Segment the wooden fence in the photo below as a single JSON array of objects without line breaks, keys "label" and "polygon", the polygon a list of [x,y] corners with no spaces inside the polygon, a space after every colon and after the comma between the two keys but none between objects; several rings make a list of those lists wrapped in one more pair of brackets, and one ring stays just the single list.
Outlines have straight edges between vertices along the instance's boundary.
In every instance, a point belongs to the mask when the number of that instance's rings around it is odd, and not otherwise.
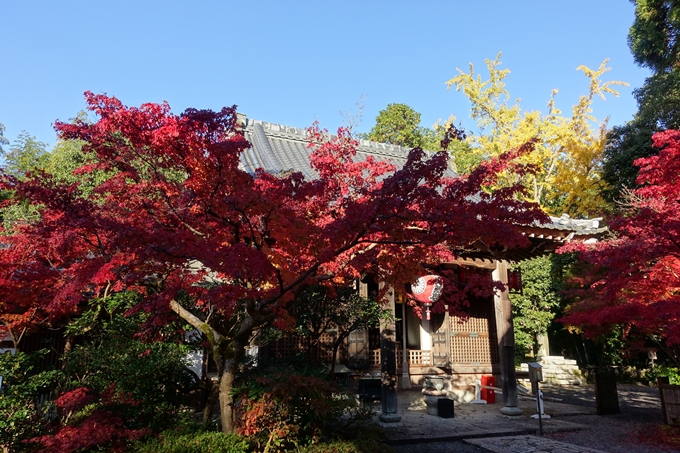
[{"label": "wooden fence", "polygon": [[680,426],[680,385],[670,385],[668,377],[660,377],[656,380],[659,388],[663,419],[664,424]]}]

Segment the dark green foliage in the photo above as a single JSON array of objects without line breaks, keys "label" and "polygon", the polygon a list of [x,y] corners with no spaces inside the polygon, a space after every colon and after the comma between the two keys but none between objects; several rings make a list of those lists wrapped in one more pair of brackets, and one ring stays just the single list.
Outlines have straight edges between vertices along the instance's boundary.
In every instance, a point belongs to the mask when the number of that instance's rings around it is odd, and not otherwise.
[{"label": "dark green foliage", "polygon": [[376,124],[368,134],[368,139],[378,142],[402,146],[410,148],[421,147],[423,143],[423,132],[420,127],[420,114],[406,104],[392,103],[387,106],[384,110],[381,110],[376,118]]},{"label": "dark green foliage", "polygon": [[643,86],[634,90],[634,96],[638,103],[639,110],[635,117],[637,123],[660,130],[677,129],[680,125],[680,68],[674,68],[673,71],[654,74],[646,79]]},{"label": "dark green foliage", "polygon": [[221,432],[199,431],[187,433],[183,431],[169,430],[164,432],[157,438],[139,444],[131,450],[137,453],[246,453],[252,451],[249,442],[244,437],[233,434],[226,434]]},{"label": "dark green foliage", "polygon": [[644,86],[635,90],[634,95],[638,102],[638,111],[633,120],[622,126],[616,127],[608,134],[603,169],[603,178],[611,187],[603,194],[608,201],[612,202],[625,200],[627,193],[626,189],[635,189],[638,168],[634,163],[636,159],[655,155],[659,152],[652,145],[651,137],[656,131],[680,128],[680,70],[674,69],[669,72],[658,73],[646,79]]},{"label": "dark green foliage", "polygon": [[296,321],[296,334],[309,338],[310,342],[309,357],[314,360],[319,356],[319,339],[324,332],[333,332],[334,340],[330,351],[332,359],[330,370],[330,375],[334,375],[334,366],[339,348],[354,330],[378,327],[380,321],[391,320],[391,312],[373,299],[361,297],[354,289],[345,287],[335,289],[334,294],[330,294],[327,287],[318,285],[308,288],[298,296],[289,311],[291,315]]},{"label": "dark green foliage", "polygon": [[656,72],[664,72],[670,70],[678,63],[680,55],[680,42],[678,34],[680,30],[680,2],[676,0],[636,0],[635,20],[629,31],[628,41],[635,60],[638,65],[647,67]]},{"label": "dark green foliage", "polygon": [[89,310],[68,328],[71,334],[82,334],[85,340],[65,356],[64,371],[70,380],[70,388],[85,387],[100,395],[113,384],[119,394],[125,394],[139,403],[124,409],[135,428],[147,427],[155,431],[171,426],[189,391],[196,385],[195,375],[186,368],[185,359],[189,347],[182,344],[182,336],[169,325],[162,334],[163,341],[142,342],[134,337],[147,316],[142,314],[126,315],[126,312],[139,296],[134,293],[119,293],[108,297],[104,300],[94,300]]},{"label": "dark green foliage", "polygon": [[37,364],[42,356],[47,355],[47,350],[32,354],[27,354],[19,352],[13,355],[9,354],[0,354],[0,375],[3,379],[0,394],[0,445],[4,445],[15,452],[28,451],[33,451],[34,445],[24,443],[24,441],[44,433],[49,416],[53,412],[54,406],[51,400],[53,392],[63,377],[59,370],[47,369],[40,369]]},{"label": "dark green foliage", "polygon": [[[196,430],[192,432],[185,429],[179,429],[165,431],[155,438],[136,444],[130,451],[137,453],[245,453],[255,451],[253,447],[245,437],[237,435],[218,432]],[[300,453],[390,453],[394,451],[384,442],[384,435],[381,431],[367,427],[357,428],[356,435],[352,440],[341,440],[311,445],[291,450]]]},{"label": "dark green foliage", "polygon": [[679,38],[680,26],[680,0],[636,0],[635,21],[629,32],[629,45],[637,64],[652,69],[653,74],[645,80],[644,85],[633,92],[638,104],[638,111],[632,120],[623,126],[615,127],[608,135],[603,172],[603,179],[611,186],[603,195],[610,203],[626,200],[626,189],[634,189],[638,170],[634,163],[637,158],[655,155],[657,151],[652,146],[651,137],[654,132],[680,128],[680,42]]},{"label": "dark green foliage", "polygon": [[511,294],[515,336],[516,354],[521,361],[527,353],[535,356],[538,351],[538,335],[547,334],[548,328],[554,318],[561,301],[559,292],[562,288],[562,282],[559,275],[555,272],[551,257],[543,256],[524,261],[515,266],[521,271],[523,287],[522,294]]},{"label": "dark green foliage", "polygon": [[385,443],[385,432],[377,426],[369,423],[358,426],[351,434],[344,439],[320,444],[309,445],[298,450],[299,453],[390,453],[393,451],[391,447]]},{"label": "dark green foliage", "polygon": [[393,451],[387,444],[366,444],[362,442],[339,441],[325,444],[312,445],[298,450],[299,453],[378,453],[389,453]]},{"label": "dark green foliage", "polygon": [[652,146],[651,137],[655,131],[653,127],[636,121],[632,121],[625,125],[615,127],[609,132],[605,149],[605,158],[602,177],[608,183],[609,187],[603,194],[604,198],[610,203],[620,202],[625,199],[627,189],[635,189],[638,167],[633,164],[636,159],[656,154],[656,150]]}]

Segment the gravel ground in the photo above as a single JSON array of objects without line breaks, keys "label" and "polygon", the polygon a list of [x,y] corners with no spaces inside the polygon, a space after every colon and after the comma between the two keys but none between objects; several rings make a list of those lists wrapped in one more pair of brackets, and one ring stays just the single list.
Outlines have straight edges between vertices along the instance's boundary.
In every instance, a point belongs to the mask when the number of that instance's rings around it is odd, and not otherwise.
[{"label": "gravel ground", "polygon": [[[613,453],[680,453],[680,446],[673,447],[660,443],[658,434],[662,425],[662,419],[658,393],[656,388],[617,384],[621,414],[601,416],[593,415],[569,416],[568,421],[588,425],[591,429],[573,432],[562,432],[547,435],[552,439],[563,442]],[[460,441],[436,442],[393,446],[395,453],[489,453],[486,449]],[[591,407],[595,407],[594,387],[590,385],[574,387],[542,387],[545,396],[562,398],[565,403]]]},{"label": "gravel ground", "polygon": [[489,450],[474,445],[468,444],[463,441],[450,441],[448,442],[433,442],[417,444],[407,444],[392,446],[395,453],[489,453]]},{"label": "gravel ground", "polygon": [[[556,440],[606,451],[612,453],[646,453],[669,452],[680,453],[680,446],[673,447],[659,443],[659,434],[662,424],[662,417],[658,389],[649,387],[617,384],[621,414],[599,416],[595,415],[568,417],[572,421],[588,425],[591,429],[575,432],[554,433],[549,436]],[[544,395],[564,398],[564,403],[595,407],[594,387],[590,385],[575,387],[557,387],[544,389]]]}]

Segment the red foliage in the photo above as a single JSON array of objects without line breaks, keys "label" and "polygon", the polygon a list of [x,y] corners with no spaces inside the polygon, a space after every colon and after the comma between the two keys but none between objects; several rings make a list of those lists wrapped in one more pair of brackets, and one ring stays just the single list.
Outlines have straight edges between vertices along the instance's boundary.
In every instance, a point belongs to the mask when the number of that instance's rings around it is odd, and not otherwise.
[{"label": "red foliage", "polygon": [[[55,123],[60,138],[84,140],[84,149],[95,161],[76,170],[84,176],[103,169],[112,174],[87,197],[79,196],[78,183],[66,187],[45,174],[36,173],[24,182],[2,173],[0,187],[16,193],[9,203],[24,200],[42,206],[41,220],[2,240],[7,245],[0,249],[0,304],[3,320],[13,328],[52,321],[75,314],[85,299],[109,291],[132,290],[144,295],[135,309],[153,313],[149,331],[165,323],[174,310],[199,329],[204,323],[174,302],[180,293],[187,294],[210,315],[215,338],[229,337],[236,356],[227,369],[232,374],[254,329],[267,323],[288,327],[293,321],[285,308],[298,292],[314,283],[345,284],[367,272],[389,286],[400,288],[422,274],[427,267],[455,259],[457,252],[477,243],[508,248],[527,246],[529,242],[516,227],[547,220],[536,206],[517,200],[519,186],[491,193],[483,190],[494,183],[497,173],[505,170],[522,171],[511,159],[532,147],[531,143],[497,160],[486,162],[469,177],[443,178],[449,160],[446,151],[430,155],[414,148],[401,170],[384,162],[354,160],[357,144],[344,129],[333,140],[314,126],[310,130],[312,151],[309,161],[320,177],[307,182],[300,173],[273,175],[260,170],[254,176],[239,168],[240,154],[250,146],[239,128],[234,107],[215,112],[190,109],[179,115],[172,114],[168,105],[145,104],[138,108],[124,106],[115,98],[87,92],[86,101],[98,122]],[[241,313],[237,330],[231,332],[228,320],[234,312]],[[215,285],[203,285],[208,277]]]},{"label": "red foliage", "polygon": [[[56,401],[61,417],[59,422],[54,423],[54,434],[41,436],[30,441],[42,445],[46,453],[66,453],[78,451],[96,446],[101,447],[107,446],[110,451],[125,451],[130,443],[144,436],[151,434],[151,430],[146,428],[140,429],[130,429],[120,411],[121,406],[133,406],[138,403],[127,395],[117,392],[114,384],[99,395],[95,395],[88,388],[79,388],[63,394]],[[77,422],[72,422],[73,416],[90,404],[94,404],[94,409]]]},{"label": "red foliage", "polygon": [[97,446],[109,446],[109,451],[116,452],[126,451],[129,443],[152,433],[149,429],[129,429],[125,427],[122,418],[117,414],[103,410],[97,410],[75,426],[64,426],[54,435],[45,435],[30,441],[43,445],[45,453],[70,453]]},{"label": "red foliage", "polygon": [[651,335],[661,339],[668,346],[680,344],[680,248],[680,131],[667,131],[653,135],[654,145],[660,150],[657,156],[640,159],[634,162],[641,167],[637,181],[641,186],[632,193],[625,213],[610,223],[613,237],[595,244],[571,244],[561,251],[577,251],[585,262],[591,266],[588,271],[589,277],[582,280],[587,288],[578,294],[579,301],[573,305],[563,322],[583,327],[588,335],[594,336],[608,332],[614,326],[623,324],[625,333],[637,334],[644,338]]},{"label": "red foliage", "polygon": [[[87,106],[100,118],[96,123],[55,123],[61,138],[85,140],[85,151],[96,155],[96,162],[76,170],[83,175],[97,170],[116,170],[89,198],[78,197],[74,186],[61,186],[41,172],[23,182],[3,173],[0,187],[16,191],[12,202],[23,200],[44,205],[41,220],[2,240],[8,245],[0,250],[0,288],[3,312],[12,327],[22,327],[31,322],[52,320],[75,313],[83,299],[110,290],[132,289],[146,295],[138,307],[161,317],[169,313],[169,303],[181,289],[194,296],[202,305],[229,317],[243,300],[255,301],[250,311],[258,318],[286,318],[285,306],[297,288],[333,277],[336,284],[372,268],[380,280],[400,286],[422,273],[422,264],[453,260],[457,250],[477,241],[513,248],[528,243],[514,226],[544,219],[532,206],[514,199],[515,188],[491,195],[479,190],[493,182],[496,174],[511,165],[507,158],[487,163],[469,177],[443,179],[448,157],[444,151],[431,156],[413,149],[405,166],[397,172],[391,164],[371,160],[353,161],[357,145],[343,129],[333,141],[315,127],[310,130],[314,150],[309,158],[320,178],[306,182],[299,173],[281,177],[261,171],[253,176],[239,169],[239,156],[249,145],[238,129],[234,107],[215,112],[190,109],[179,115],[171,114],[168,105],[145,104],[138,108],[123,106],[116,98],[86,93]],[[205,279],[209,269],[222,284],[209,288],[195,284]],[[206,267],[189,269],[191,262],[201,263]]]},{"label": "red foliage", "polygon": [[55,402],[61,412],[69,413],[80,410],[87,405],[95,401],[96,397],[90,393],[89,388],[81,387],[65,393],[59,396]]},{"label": "red foliage", "polygon": [[[320,438],[324,430],[338,429],[339,419],[342,415],[349,415],[346,410],[351,404],[337,398],[338,388],[336,384],[316,377],[282,373],[278,373],[264,378],[257,378],[239,393],[236,409],[239,414],[237,428],[238,433],[249,437],[258,443],[263,451],[288,451],[299,442],[307,443]],[[278,444],[278,449],[272,448],[272,444]]]}]

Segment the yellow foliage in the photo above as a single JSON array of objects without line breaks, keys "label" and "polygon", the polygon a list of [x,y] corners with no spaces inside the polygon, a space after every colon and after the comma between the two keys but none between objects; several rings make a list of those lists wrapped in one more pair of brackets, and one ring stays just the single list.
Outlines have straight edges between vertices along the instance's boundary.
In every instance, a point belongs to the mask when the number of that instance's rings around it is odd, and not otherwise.
[{"label": "yellow foliage", "polygon": [[483,134],[467,137],[474,150],[483,159],[497,156],[503,152],[519,146],[532,138],[539,139],[532,154],[522,157],[523,162],[534,165],[537,170],[536,175],[528,175],[521,182],[517,175],[510,174],[504,175],[504,184],[523,183],[527,189],[527,199],[538,203],[547,211],[557,215],[567,213],[573,216],[591,216],[601,213],[605,207],[605,202],[600,195],[606,184],[601,178],[601,170],[607,127],[607,119],[600,124],[592,115],[592,100],[597,95],[604,99],[606,93],[619,97],[612,85],[629,85],[625,82],[613,81],[602,82],[601,76],[610,70],[607,66],[608,58],[595,71],[583,65],[578,67],[590,80],[588,95],[582,95],[577,104],[573,106],[571,116],[567,117],[556,107],[555,100],[558,90],[553,90],[545,115],[539,111],[522,111],[518,99],[512,104],[504,80],[511,72],[507,69],[500,69],[500,52],[494,60],[485,60],[490,77],[486,80],[474,72],[472,63],[468,73],[458,69],[459,75],[446,82],[448,87],[455,86],[457,91],[462,91],[471,103],[471,117],[476,120]]}]

